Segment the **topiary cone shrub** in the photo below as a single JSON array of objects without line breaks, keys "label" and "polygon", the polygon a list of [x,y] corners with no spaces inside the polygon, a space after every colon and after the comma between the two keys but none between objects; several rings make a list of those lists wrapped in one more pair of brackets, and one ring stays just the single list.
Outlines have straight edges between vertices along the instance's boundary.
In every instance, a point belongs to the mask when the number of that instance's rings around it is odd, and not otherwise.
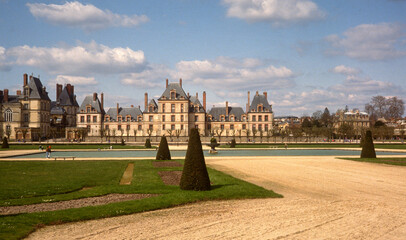
[{"label": "topiary cone shrub", "polygon": [[166,137],[164,136],[162,137],[160,142],[158,151],[156,156],[156,160],[171,160],[171,156],[167,141]]},{"label": "topiary cone shrub", "polygon": [[149,137],[147,140],[146,138],[145,147],[146,148],[151,148],[152,147],[151,144]]},{"label": "topiary cone shrub", "polygon": [[371,130],[368,130],[365,135],[364,138],[365,138],[363,142],[362,140],[362,145],[361,158],[376,158],[376,155],[373,142]]},{"label": "topiary cone shrub", "polygon": [[236,143],[235,139],[232,139],[230,144],[230,148],[235,148],[236,144]]},{"label": "topiary cone shrub", "polygon": [[6,136],[5,138],[4,136],[2,144],[2,148],[9,148],[8,140]]},{"label": "topiary cone shrub", "polygon": [[183,190],[206,191],[211,189],[209,176],[207,170],[203,153],[200,137],[197,129],[191,129],[190,135],[189,137],[188,146],[181,178],[180,184],[180,188]]}]

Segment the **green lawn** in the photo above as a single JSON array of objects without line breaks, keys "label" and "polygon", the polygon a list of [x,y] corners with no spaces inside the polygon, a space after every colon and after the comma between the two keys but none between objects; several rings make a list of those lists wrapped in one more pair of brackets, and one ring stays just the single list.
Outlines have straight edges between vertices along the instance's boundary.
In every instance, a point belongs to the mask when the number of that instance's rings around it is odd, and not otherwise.
[{"label": "green lawn", "polygon": [[[317,144],[309,143],[288,143],[288,148],[360,148],[360,145],[357,143],[321,143]],[[247,144],[241,143],[243,144],[237,144],[236,147],[237,148],[285,148],[285,144],[275,143],[277,144],[269,143],[263,143]],[[389,144],[375,144],[375,148],[386,149],[405,149],[406,151],[406,144],[391,144],[387,143]],[[221,145],[220,148],[228,148],[231,146],[227,145]]]},{"label": "green lawn", "polygon": [[[168,170],[181,170],[181,167],[167,168],[153,168],[151,159],[141,161],[55,161],[35,162],[31,161],[13,162],[0,162],[0,206],[20,205],[56,201],[76,199],[85,197],[105,195],[111,193],[151,193],[160,194],[159,196],[146,199],[115,203],[106,205],[37,213],[31,213],[0,217],[0,239],[21,239],[40,226],[108,217],[128,214],[171,207],[193,202],[210,200],[231,199],[281,197],[281,195],[235,178],[213,169],[208,169],[212,185],[212,190],[203,192],[187,191],[180,190],[178,186],[170,186],[164,185],[159,176],[157,171]],[[125,186],[117,185],[126,167],[129,162],[134,162],[133,180],[131,185]],[[86,191],[82,189],[88,187]]]},{"label": "green lawn", "polygon": [[379,163],[391,165],[404,166],[406,166],[406,158],[384,157],[386,158],[339,158],[342,159],[356,161],[362,162]]}]

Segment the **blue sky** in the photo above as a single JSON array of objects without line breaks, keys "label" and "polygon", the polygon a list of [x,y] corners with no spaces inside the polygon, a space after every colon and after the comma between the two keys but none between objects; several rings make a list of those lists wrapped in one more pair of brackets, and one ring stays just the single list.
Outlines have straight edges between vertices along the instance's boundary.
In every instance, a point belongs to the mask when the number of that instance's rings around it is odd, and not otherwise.
[{"label": "blue sky", "polygon": [[227,100],[233,106],[245,107],[247,100],[247,91],[251,91],[251,100],[254,93],[267,91],[276,116],[310,114],[327,107],[333,112],[346,106],[363,109],[374,95],[397,96],[406,101],[406,1],[400,0],[313,1],[309,0],[165,0],[70,1],[22,1],[0,0],[0,89],[9,89],[12,93],[21,88],[24,73],[38,75],[50,94],[51,99],[55,99],[55,83],[74,83],[79,104],[88,94],[104,92],[106,107],[138,105],[143,106],[143,93],[148,92],[150,97],[158,97],[164,90],[166,77],[171,82],[177,82],[182,77],[185,91],[194,94],[207,91],[207,107],[224,106]]}]

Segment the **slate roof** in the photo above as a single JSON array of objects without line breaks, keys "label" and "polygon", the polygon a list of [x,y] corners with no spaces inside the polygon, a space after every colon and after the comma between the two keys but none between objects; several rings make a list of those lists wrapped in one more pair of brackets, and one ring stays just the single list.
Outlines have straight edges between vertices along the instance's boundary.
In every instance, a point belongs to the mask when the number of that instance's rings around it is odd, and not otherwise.
[{"label": "slate roof", "polygon": [[57,100],[61,106],[75,106],[79,107],[79,106],[74,96],[69,95],[68,90],[65,85],[65,87],[61,93],[59,99],[57,99]]},{"label": "slate roof", "polygon": [[[8,103],[19,103],[20,96],[16,95],[8,95]],[[1,95],[0,98],[0,103],[4,103],[4,95]]]},{"label": "slate roof", "polygon": [[158,106],[155,100],[153,99],[152,98],[148,104],[147,109],[146,108],[144,112],[152,113],[149,111],[149,106],[152,104],[154,106],[154,110],[153,113],[157,113],[158,111]]},{"label": "slate roof", "polygon": [[52,115],[56,114],[54,115],[62,115],[66,113],[65,109],[59,106],[57,102],[53,101],[51,103],[51,109],[50,114]]},{"label": "slate roof", "polygon": [[249,112],[257,112],[257,106],[260,104],[262,104],[264,109],[265,110],[263,111],[268,110],[268,112],[272,112],[272,108],[269,104],[267,98],[266,99],[265,95],[257,94],[259,95],[255,95],[251,103],[249,110]]},{"label": "slate roof", "polygon": [[50,99],[47,92],[45,91],[43,91],[43,86],[39,78],[33,77],[34,76],[30,76],[30,80],[28,85],[30,89],[29,99],[36,99],[49,100],[50,102]]},{"label": "slate roof", "polygon": [[194,96],[190,96],[189,101],[190,99],[191,104],[189,112],[196,112],[194,106],[198,105],[199,107],[198,113],[199,112],[205,112],[205,111],[202,105],[198,99]]},{"label": "slate roof", "polygon": [[188,98],[186,94],[183,89],[179,83],[169,83],[167,88],[165,90],[161,96],[158,100],[162,100],[164,96],[165,98],[166,99],[170,99],[170,93],[172,90],[176,90],[176,95],[175,99],[178,100],[180,100],[182,96],[184,99],[188,99]]},{"label": "slate roof", "polygon": [[98,112],[96,113],[106,113],[103,111],[105,110],[101,108],[101,104],[98,98],[96,98],[96,101],[93,101],[93,96],[92,95],[86,96],[77,112],[80,112],[82,110],[86,112],[86,106],[88,105],[92,105],[90,106]]},{"label": "slate roof", "polygon": [[[208,114],[212,116],[212,121],[220,121],[220,115],[226,115],[226,108],[227,107],[213,107]],[[241,121],[241,118],[243,114],[245,114],[243,109],[240,107],[231,107],[229,106],[228,108],[229,112],[229,116],[232,115],[236,116],[235,117],[235,121]],[[226,116],[225,119],[225,121],[229,121],[228,117]]]},{"label": "slate roof", "polygon": [[[119,111],[119,115],[120,115],[125,119],[126,116],[129,115],[131,116],[131,121],[137,121],[139,115],[142,115],[142,112],[140,108],[134,108],[136,107],[128,108],[121,108],[120,106]],[[110,108],[107,112],[106,114],[110,116],[110,121],[117,121],[117,108]]]}]

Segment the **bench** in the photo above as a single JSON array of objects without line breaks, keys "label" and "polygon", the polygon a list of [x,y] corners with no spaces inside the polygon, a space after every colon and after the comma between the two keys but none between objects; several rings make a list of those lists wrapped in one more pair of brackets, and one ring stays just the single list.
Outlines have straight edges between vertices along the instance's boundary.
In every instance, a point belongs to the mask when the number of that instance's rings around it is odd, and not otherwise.
[{"label": "bench", "polygon": [[54,158],[55,162],[57,159],[64,159],[62,160],[70,159],[74,160],[75,158],[75,156],[60,156],[56,157],[51,157]]}]

